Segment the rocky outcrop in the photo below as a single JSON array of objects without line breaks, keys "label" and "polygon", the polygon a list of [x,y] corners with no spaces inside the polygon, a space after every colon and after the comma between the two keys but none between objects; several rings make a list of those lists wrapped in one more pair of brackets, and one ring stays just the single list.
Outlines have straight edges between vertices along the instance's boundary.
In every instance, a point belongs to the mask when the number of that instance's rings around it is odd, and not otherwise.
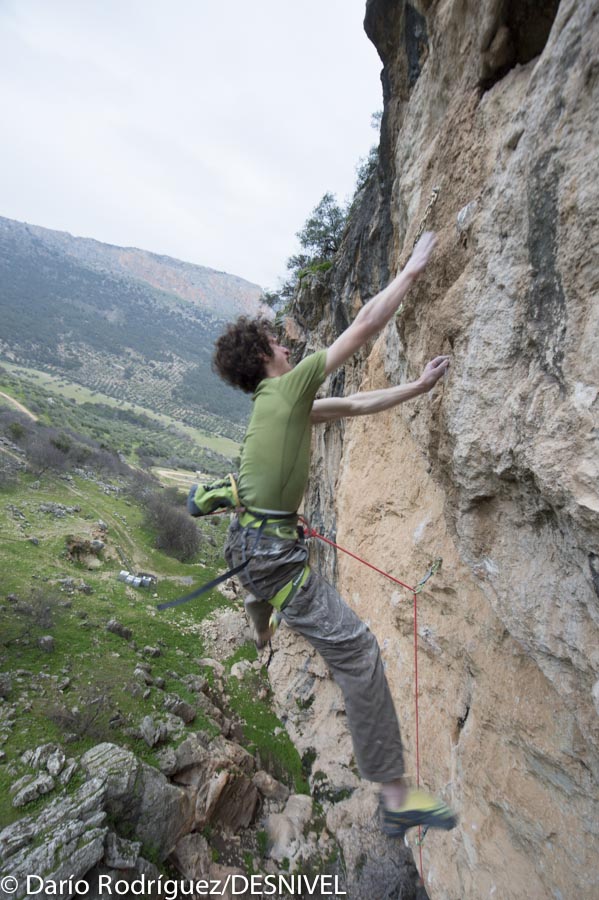
[{"label": "rocky outcrop", "polygon": [[78,883],[77,892],[93,899],[111,893],[132,896],[139,893],[139,888],[126,893],[126,884],[134,880],[146,887],[144,896],[161,897],[160,892],[147,889],[152,883],[157,884],[161,874],[158,869],[140,855],[141,843],[124,839],[109,828],[107,812],[107,783],[101,779],[91,778],[71,796],[55,798],[37,817],[29,816],[4,829],[0,834],[0,871],[5,875],[0,886],[0,898],[19,900],[23,897],[69,895]]},{"label": "rocky outcrop", "polygon": [[[289,789],[264,770],[257,770],[254,758],[238,744],[223,737],[190,732],[178,746],[164,748],[164,768],[172,778],[139,760],[131,751],[110,743],[99,744],[82,755],[80,767],[88,779],[72,793],[54,797],[43,810],[25,817],[0,831],[0,872],[5,875],[0,886],[0,900],[14,896],[18,899],[46,890],[48,896],[56,893],[58,884],[86,884],[85,895],[96,899],[110,892],[125,896],[163,896],[161,881],[172,866],[186,879],[216,879],[232,873],[245,880],[248,856],[261,874],[277,874],[279,862],[287,872],[308,864],[322,869],[337,847],[329,834],[314,830],[312,798],[304,795],[289,795]],[[22,762],[39,771],[46,769],[60,776],[69,763],[56,745],[47,744],[25,753]],[[36,783],[44,779],[54,782],[48,773],[36,777],[30,773],[12,785],[14,794],[30,789],[24,804],[44,793]],[[261,826],[264,840],[270,835],[270,853],[257,834]]]},{"label": "rocky outcrop", "polygon": [[177,750],[177,771],[173,778],[176,783],[185,786],[192,799],[194,814],[194,826],[199,830],[210,822],[218,823],[225,829],[236,831],[241,827],[246,827],[252,822],[258,806],[258,790],[252,781],[255,765],[253,757],[239,745],[220,736],[208,743],[196,735],[185,740]]},{"label": "rocky outcrop", "polygon": [[269,672],[274,691],[278,714],[298,751],[304,760],[312,760],[312,790],[320,794],[328,787],[337,792],[352,792],[359,783],[354,764],[351,738],[347,729],[343,697],[330,677],[325,663],[319,656],[306,653],[306,644],[283,626],[276,636],[276,652],[271,661]]},{"label": "rocky outcrop", "polygon": [[[364,190],[334,269],[305,283],[290,325],[299,352],[327,344],[407,259],[421,223],[439,233],[435,260],[380,338],[332,379],[330,393],[366,390],[416,378],[427,360],[442,352],[451,355],[452,371],[434,393],[370,420],[359,419],[319,430],[314,448],[315,476],[306,507],[314,525],[395,575],[414,584],[439,555],[444,565],[419,597],[421,775],[425,785],[442,794],[460,812],[461,824],[451,835],[428,835],[423,847],[425,884],[432,898],[590,898],[596,894],[598,804],[599,556],[599,372],[594,349],[599,328],[597,241],[598,158],[595,149],[599,87],[597,3],[549,0],[542,3],[456,0],[441,4],[368,0],[365,28],[382,56],[384,101],[379,168]],[[410,771],[415,771],[411,598],[353,561],[327,553],[317,557],[379,639],[402,723]]]},{"label": "rocky outcrop", "polygon": [[109,743],[103,743],[86,752],[81,759],[81,764],[88,777],[99,780],[105,787],[105,810],[125,829],[129,830],[135,839],[151,847],[158,859],[164,860],[174,848],[180,836],[190,831],[193,825],[193,812],[191,798],[185,790],[170,783],[164,775],[152,767],[142,762],[130,751]]},{"label": "rocky outcrop", "polygon": [[38,893],[44,879],[52,883],[71,878],[75,881],[82,877],[104,857],[104,845],[108,830],[104,808],[105,787],[101,780],[91,779],[70,798],[53,800],[37,818],[27,817],[0,832],[0,861],[4,872],[17,882],[18,886],[15,894],[4,893],[4,882],[2,886],[3,897],[13,896],[18,900],[27,894],[27,878],[32,875],[36,880],[31,888],[32,892]]}]

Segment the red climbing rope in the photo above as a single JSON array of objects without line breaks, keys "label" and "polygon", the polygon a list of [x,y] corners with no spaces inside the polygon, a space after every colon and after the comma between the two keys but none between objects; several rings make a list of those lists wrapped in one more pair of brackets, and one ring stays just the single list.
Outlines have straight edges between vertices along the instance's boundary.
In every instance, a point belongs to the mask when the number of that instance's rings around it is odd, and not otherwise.
[{"label": "red climbing rope", "polygon": [[[419,713],[418,696],[419,692],[418,675],[418,641],[417,618],[417,599],[420,588],[435,570],[437,563],[435,563],[429,572],[415,588],[411,586],[374,565],[314,530],[306,520],[300,516],[299,518],[306,528],[306,537],[315,537],[349,556],[411,592],[413,596],[414,624],[414,669],[415,691],[415,717],[416,779],[417,786],[420,787],[419,719]],[[423,882],[422,835],[422,830],[420,825],[418,831],[418,840],[420,868],[420,877]]]},{"label": "red climbing rope", "polygon": [[409,585],[382,570],[360,557],[319,533],[314,530],[304,518],[300,516],[299,519],[307,528],[307,537],[315,537],[343,552],[380,574],[403,587],[413,593],[415,589]]},{"label": "red climbing rope", "polygon": [[[417,591],[413,589],[414,629],[414,674],[415,686],[414,690],[415,696],[415,735],[416,757],[416,778],[417,786],[420,787],[420,765],[419,742],[419,706],[418,699],[419,695],[418,672],[418,642],[417,619]],[[422,830],[420,825],[418,828],[418,842],[421,879],[424,883],[423,872],[422,845]]]}]

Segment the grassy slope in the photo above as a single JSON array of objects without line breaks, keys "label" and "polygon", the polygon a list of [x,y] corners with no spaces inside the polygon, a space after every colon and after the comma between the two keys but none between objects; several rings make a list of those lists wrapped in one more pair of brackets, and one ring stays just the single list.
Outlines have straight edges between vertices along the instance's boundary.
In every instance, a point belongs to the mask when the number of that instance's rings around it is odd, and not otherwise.
[{"label": "grassy slope", "polygon": [[23,388],[27,382],[43,389],[44,393],[48,393],[60,398],[71,400],[77,404],[90,403],[116,407],[123,407],[146,416],[156,422],[163,428],[173,428],[191,438],[197,445],[207,448],[230,458],[237,456],[239,452],[239,444],[228,438],[210,433],[179,422],[169,416],[132,403],[124,403],[97,391],[93,391],[74,382],[69,382],[63,377],[2,361],[0,366],[6,369],[10,374],[19,378],[22,382],[21,390],[11,381],[3,385],[0,378],[0,390],[15,397],[22,402],[26,398]]},{"label": "grassy slope", "polygon": [[[22,752],[51,740],[61,744],[71,757],[104,739],[129,747],[148,763],[156,763],[156,754],[141,740],[127,736],[122,728],[111,728],[100,720],[101,733],[65,743],[65,736],[47,715],[54,704],[85,708],[93,691],[102,685],[110,698],[110,712],[119,711],[129,727],[138,725],[146,714],[164,717],[163,691],[152,685],[147,699],[130,694],[135,664],[143,659],[151,664],[152,676],[165,678],[166,689],[193,703],[193,698],[179,679],[187,674],[212,676],[209,669],[202,670],[195,661],[205,654],[196,628],[201,619],[228,602],[217,590],[186,606],[158,613],[156,603],[176,598],[190,589],[188,584],[210,579],[223,564],[219,556],[225,523],[202,522],[200,527],[216,538],[216,549],[205,540],[200,560],[183,565],[153,548],[153,537],[143,526],[141,509],[131,500],[108,493],[97,483],[80,477],[69,479],[45,476],[38,487],[31,476],[21,476],[18,485],[0,491],[0,537],[3,575],[0,602],[0,672],[11,672],[12,688],[7,700],[0,702],[0,747],[6,754],[6,762],[0,766],[0,826],[31,813],[57,795],[57,790],[21,809],[12,809],[7,787],[30,770],[19,761]],[[268,701],[257,701],[257,678],[264,687],[267,679],[255,672],[244,686],[230,678],[229,705],[245,722],[246,745],[272,763],[280,777],[285,771],[296,789],[304,789],[300,761],[285,732],[274,738],[272,732],[279,723],[270,710]],[[99,519],[108,525],[103,564],[92,571],[67,558],[65,542],[67,536],[94,537]],[[8,594],[27,601],[33,589],[54,599],[53,628],[36,626],[35,618],[19,615]],[[116,579],[125,559],[132,568],[157,574],[159,582],[153,591],[131,588]],[[60,519],[39,510],[40,504],[50,502],[81,509]],[[106,623],[113,617],[133,631],[131,642],[105,630]],[[92,586],[91,594],[65,590],[58,580],[69,577]],[[41,634],[51,634],[55,641],[54,653],[46,653],[36,645]],[[186,729],[215,731],[215,726],[200,714]],[[255,658],[253,646],[237,650],[227,666],[240,657]],[[145,660],[144,646],[161,647],[160,657]],[[12,729],[3,722],[14,707]],[[68,677],[70,684],[62,693],[57,687]],[[37,547],[29,539],[38,538]]]}]

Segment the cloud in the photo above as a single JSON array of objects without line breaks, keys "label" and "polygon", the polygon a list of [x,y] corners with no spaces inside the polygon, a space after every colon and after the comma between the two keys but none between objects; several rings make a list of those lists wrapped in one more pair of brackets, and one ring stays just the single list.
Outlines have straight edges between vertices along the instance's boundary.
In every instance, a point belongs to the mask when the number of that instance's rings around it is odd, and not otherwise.
[{"label": "cloud", "polygon": [[377,138],[370,128],[370,114],[382,106],[378,56],[362,31],[363,0],[306,0],[300,5],[264,0],[252,4],[239,0],[217,5],[206,0],[132,0],[94,4],[63,0],[17,0],[0,5],[1,98],[5,133],[11,137],[0,146],[0,186],[5,205],[0,214],[118,244],[134,245],[228,271],[269,286],[285,273],[285,260],[296,248],[294,235],[326,189],[343,198],[352,192],[355,164]]}]

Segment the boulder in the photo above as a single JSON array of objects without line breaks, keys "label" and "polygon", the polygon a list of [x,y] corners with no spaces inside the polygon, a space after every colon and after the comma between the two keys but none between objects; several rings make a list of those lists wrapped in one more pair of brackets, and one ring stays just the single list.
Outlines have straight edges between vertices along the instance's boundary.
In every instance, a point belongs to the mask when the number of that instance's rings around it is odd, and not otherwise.
[{"label": "boulder", "polygon": [[154,684],[154,680],[149,671],[142,667],[138,664],[134,671],[134,677],[145,684],[150,686]]},{"label": "boulder", "polygon": [[183,837],[177,844],[173,852],[169,858],[169,862],[179,871],[184,878],[191,880],[203,880],[207,878],[213,861],[211,849],[205,837],[198,833],[193,833]]},{"label": "boulder", "polygon": [[99,779],[105,784],[106,798],[106,810],[129,830],[133,837],[147,846],[152,847],[159,860],[165,859],[172,850],[181,836],[191,830],[194,819],[194,806],[192,796],[183,788],[170,783],[162,773],[140,761],[129,751],[109,743],[102,743],[88,751],[81,757],[81,765],[90,777]]},{"label": "boulder", "polygon": [[[136,897],[142,896],[148,900],[164,900],[168,896],[172,896],[163,889],[161,880],[164,876],[156,866],[142,857],[137,857],[134,867],[113,869],[103,861],[88,872],[84,880],[88,883],[88,888],[83,895],[87,900],[105,900],[109,897],[121,896]],[[126,882],[130,885],[129,890],[125,886]],[[100,876],[103,877],[100,885]]]},{"label": "boulder", "polygon": [[241,660],[233,664],[230,671],[231,675],[241,681],[248,672],[253,671],[253,667],[252,663],[248,660]]},{"label": "boulder", "polygon": [[205,714],[207,716],[224,729],[226,718],[223,712],[203,693],[199,693],[195,699],[195,701],[198,706]]},{"label": "boulder", "polygon": [[55,648],[55,640],[53,636],[49,635],[44,635],[39,638],[37,643],[40,649],[48,653],[52,653]]},{"label": "boulder", "polygon": [[10,786],[9,790],[9,794],[13,796],[23,789],[27,785],[33,781],[35,777],[33,774],[29,773],[20,778]]},{"label": "boulder", "polygon": [[66,757],[63,751],[59,748],[51,753],[46,762],[46,767],[50,775],[56,777],[62,772],[66,762]]},{"label": "boulder", "polygon": [[259,793],[251,778],[254,767],[254,759],[242,747],[220,736],[213,739],[207,746],[195,735],[183,742],[177,751],[178,770],[173,776],[174,782],[186,786],[194,801],[195,828],[200,829],[210,822],[234,832],[246,827],[252,822],[259,805]]},{"label": "boulder", "polygon": [[68,785],[79,766],[79,763],[74,758],[68,758],[64,767],[58,777],[59,782],[64,786]]},{"label": "boulder", "polygon": [[55,783],[53,778],[50,775],[42,774],[30,781],[14,794],[12,805],[16,808],[24,806],[53,790]]},{"label": "boulder", "polygon": [[50,883],[69,878],[78,879],[101,860],[104,854],[104,842],[107,831],[103,807],[105,796],[105,785],[99,779],[91,779],[70,797],[54,799],[37,817],[25,817],[0,831],[0,861],[2,870],[9,873],[19,882],[19,889],[10,896],[19,900],[26,895],[26,876],[33,874]]},{"label": "boulder", "polygon": [[110,830],[106,835],[105,842],[105,846],[104,861],[107,866],[118,869],[126,869],[135,868],[136,862],[141,850],[141,842],[133,842],[122,838]]},{"label": "boulder", "polygon": [[295,794],[289,797],[283,813],[271,814],[266,823],[266,828],[270,843],[270,855],[272,859],[280,860],[287,858],[292,861],[302,855],[303,837],[304,831],[312,815],[312,800],[310,796]]},{"label": "boulder", "polygon": [[253,777],[253,782],[263,797],[278,801],[287,801],[290,792],[288,788],[265,771],[259,770]]},{"label": "boulder", "polygon": [[164,775],[169,776],[175,773],[177,769],[177,758],[175,750],[169,746],[160,750],[157,754],[158,761],[160,770]]},{"label": "boulder", "polygon": [[218,677],[221,678],[225,675],[225,669],[223,665],[218,661],[208,657],[200,658],[195,660],[197,665],[202,668],[211,668]]},{"label": "boulder", "polygon": [[190,691],[199,693],[204,691],[207,685],[207,681],[206,678],[198,675],[190,674],[183,677],[181,681]]},{"label": "boulder", "polygon": [[140,735],[149,747],[153,747],[162,742],[166,741],[168,737],[168,731],[164,722],[155,722],[153,718],[148,715],[142,721],[139,730]]},{"label": "boulder", "polygon": [[[35,748],[35,749],[27,761],[32,769],[45,769],[48,764],[48,760],[56,753],[61,752],[58,744],[40,744],[40,746]],[[24,754],[21,758],[24,763],[25,761]]]},{"label": "boulder", "polygon": [[[209,874],[210,880],[220,885],[219,890],[224,891],[220,895],[223,900],[251,900],[252,894],[255,896],[255,891],[248,884],[247,874],[240,868],[213,863],[211,866]],[[246,890],[242,889],[247,886]],[[269,886],[269,890],[273,889]]]},{"label": "boulder", "polygon": [[183,700],[177,694],[167,694],[164,698],[164,706],[171,714],[179,717],[185,724],[189,724],[196,718],[197,712],[195,708],[190,704]]},{"label": "boulder", "polygon": [[128,641],[131,640],[133,633],[131,629],[123,625],[114,619],[110,619],[106,626],[106,630],[112,633],[116,634],[121,637]]}]

